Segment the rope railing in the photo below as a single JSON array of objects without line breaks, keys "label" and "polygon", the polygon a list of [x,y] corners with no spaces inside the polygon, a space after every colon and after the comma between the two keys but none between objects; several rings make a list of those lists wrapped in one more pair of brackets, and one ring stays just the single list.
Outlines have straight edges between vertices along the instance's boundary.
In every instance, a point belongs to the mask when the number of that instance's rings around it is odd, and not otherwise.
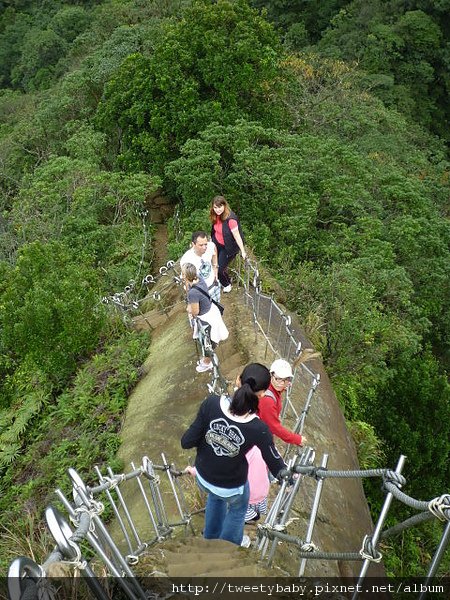
[{"label": "rope railing", "polygon": [[[271,552],[266,560],[270,564],[277,546],[277,541],[283,541],[299,548],[297,555],[300,559],[299,576],[303,575],[307,560],[314,559],[353,561],[363,561],[353,600],[357,599],[368,569],[371,563],[381,562],[382,555],[379,549],[379,541],[397,535],[403,531],[433,518],[446,522],[442,535],[430,564],[425,581],[430,582],[435,576],[450,539],[450,494],[445,494],[427,501],[416,500],[400,490],[407,482],[401,473],[405,460],[405,456],[400,456],[396,469],[334,470],[327,470],[328,455],[324,455],[321,466],[312,465],[314,455],[311,448],[306,448],[293,464],[292,460],[283,474],[283,481],[277,496],[274,501],[265,523],[258,525],[258,538],[255,544],[263,559],[266,554],[269,541],[273,542]],[[365,536],[360,550],[351,552],[321,552],[312,542],[312,534],[323,485],[327,478],[363,478],[367,477],[380,477],[383,482],[383,488],[386,493],[385,500],[373,532]],[[291,498],[299,489],[299,479],[309,477],[318,481],[307,532],[305,539],[287,534],[285,525],[288,521],[292,501],[286,502],[287,497]],[[416,510],[428,509],[428,512],[415,515],[392,527],[382,530],[391,504],[394,499]],[[420,599],[426,598],[427,585],[424,584]],[[289,484],[295,475],[299,477],[290,491]]]},{"label": "rope railing", "polygon": [[[363,581],[371,563],[379,562],[382,558],[379,548],[380,541],[432,518],[446,522],[443,533],[426,575],[426,582],[435,576],[450,539],[450,493],[428,501],[419,501],[400,490],[407,482],[401,473],[405,458],[401,456],[396,469],[332,470],[327,469],[328,455],[324,455],[320,466],[314,465],[315,453],[313,448],[288,445],[283,458],[288,466],[264,523],[260,524],[254,547],[268,564],[272,563],[280,540],[295,547],[299,561],[298,574],[303,577],[308,559],[362,561],[359,582]],[[94,597],[103,600],[109,598],[94,572],[94,566],[85,557],[88,547],[117,581],[127,599],[136,600],[148,597],[134,575],[133,569],[140,557],[149,547],[170,537],[177,525],[193,532],[191,518],[196,511],[189,510],[179,479],[184,473],[176,470],[162,454],[162,465],[156,465],[146,456],[138,468],[131,462],[131,472],[117,474],[108,466],[105,473],[94,467],[99,484],[87,486],[74,469],[69,469],[73,499],[69,500],[59,488],[55,493],[67,512],[74,527],[74,532],[56,508],[51,506],[46,509],[47,524],[57,546],[41,566],[28,558],[19,557],[12,562],[8,574],[10,600],[38,599],[38,587],[47,585],[46,574],[51,565],[60,562],[79,572],[85,579]],[[240,261],[235,274],[253,318],[255,333],[261,335],[265,342],[265,358],[270,350],[273,357],[283,357],[294,366],[294,378],[282,410],[282,420],[289,414],[295,419],[294,431],[301,434],[321,377],[301,361],[302,345],[292,326],[292,318],[278,306],[274,298],[263,293],[257,264],[252,260]],[[327,479],[359,478],[378,477],[382,479],[386,497],[374,530],[366,535],[359,550],[347,552],[321,551],[313,541],[317,515],[323,488]],[[129,319],[129,314],[141,314],[144,301],[154,300],[161,310],[167,295],[182,283],[173,261],[168,261],[155,276],[145,275],[139,288],[133,281],[120,293],[103,298],[103,302],[113,307]],[[316,488],[305,538],[288,533],[291,512],[306,477],[315,480]],[[219,360],[213,349],[207,332],[199,324],[199,349],[203,356],[210,356],[213,363],[210,382],[207,386],[210,393],[225,393],[229,383],[221,372]],[[390,528],[382,530],[391,504],[395,500],[421,512]],[[133,483],[141,501],[139,510],[147,514],[151,534],[140,532],[125,491]],[[105,506],[104,502],[108,503],[123,541],[123,549],[113,538],[101,516]],[[161,476],[165,481],[178,514],[176,522],[169,521],[165,504],[168,495],[161,493]],[[292,398],[306,394],[306,400],[300,410]]]},{"label": "rope railing", "polygon": [[[75,527],[74,532],[55,507],[46,508],[47,523],[57,545],[55,549],[41,566],[24,557],[17,558],[11,565],[9,570],[10,600],[39,597],[38,585],[48,585],[44,577],[53,563],[60,563],[76,570],[82,575],[96,598],[105,599],[105,593],[79,544],[87,542],[112,576],[116,577],[126,597],[132,600],[146,597],[132,570],[141,555],[154,543],[161,542],[170,537],[175,526],[192,527],[191,521],[192,513],[188,509],[178,479],[183,473],[170,464],[162,453],[162,465],[153,464],[146,456],[138,467],[131,463],[132,471],[116,475],[108,466],[106,475],[96,468],[99,483],[88,487],[73,468],[68,470],[72,485],[72,502],[59,488],[56,493]],[[359,584],[363,581],[369,565],[380,561],[382,557],[378,547],[378,541],[392,536],[425,520],[423,512],[387,530],[381,531],[392,499],[398,500],[417,509],[428,507],[429,517],[445,520],[447,524],[427,574],[427,580],[432,580],[448,543],[450,514],[450,496],[446,494],[430,501],[421,501],[410,498],[400,489],[407,482],[401,473],[406,457],[400,457],[396,470],[384,469],[349,470],[330,470],[326,468],[328,458],[325,454],[319,467],[314,465],[315,451],[308,447],[301,449],[283,474],[280,489],[270,509],[265,522],[258,526],[258,538],[255,545],[263,558],[271,565],[279,540],[296,547],[299,560],[299,576],[303,576],[307,560],[363,561]],[[326,479],[359,478],[378,477],[382,479],[387,496],[374,532],[365,536],[360,549],[348,552],[326,552],[319,549],[312,540],[322,487]],[[306,537],[302,538],[288,533],[290,512],[305,476],[318,481]],[[137,481],[155,536],[146,542],[142,540],[121,489],[127,482]],[[105,505],[97,496],[106,494],[125,539],[127,551],[119,549],[101,518]],[[180,518],[176,524],[168,521],[160,490],[161,479],[157,472],[167,475]],[[143,488],[142,477],[149,483],[149,493]]]}]

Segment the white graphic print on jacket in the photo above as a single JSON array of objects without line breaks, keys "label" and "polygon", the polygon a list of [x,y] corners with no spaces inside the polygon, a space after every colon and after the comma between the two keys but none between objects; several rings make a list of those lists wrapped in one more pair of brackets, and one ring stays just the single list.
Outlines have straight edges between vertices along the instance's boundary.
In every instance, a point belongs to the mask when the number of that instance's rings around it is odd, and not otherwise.
[{"label": "white graphic print on jacket", "polygon": [[205,436],[206,442],[210,445],[217,456],[226,456],[231,458],[239,454],[240,447],[245,441],[245,439],[239,428],[235,425],[230,425],[223,417],[210,422],[210,427]]}]

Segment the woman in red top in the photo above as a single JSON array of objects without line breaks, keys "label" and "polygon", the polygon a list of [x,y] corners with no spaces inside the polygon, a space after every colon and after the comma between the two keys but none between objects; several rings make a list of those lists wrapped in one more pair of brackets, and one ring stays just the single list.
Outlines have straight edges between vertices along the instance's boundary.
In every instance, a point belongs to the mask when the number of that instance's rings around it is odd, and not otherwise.
[{"label": "woman in red top", "polygon": [[238,217],[231,210],[226,200],[223,196],[217,196],[213,198],[210,209],[210,219],[212,224],[211,237],[217,248],[218,256],[218,277],[224,292],[232,291],[231,280],[228,273],[228,266],[231,261],[240,251],[244,261],[247,255],[244,246],[243,236]]},{"label": "woman in red top", "polygon": [[293,374],[290,364],[286,360],[280,359],[276,359],[272,364],[270,368],[271,382],[264,395],[260,398],[258,408],[258,415],[269,427],[272,434],[278,437],[286,443],[300,446],[306,441],[305,437],[286,428],[282,424],[280,420],[280,415],[282,408],[282,394],[292,382]]}]

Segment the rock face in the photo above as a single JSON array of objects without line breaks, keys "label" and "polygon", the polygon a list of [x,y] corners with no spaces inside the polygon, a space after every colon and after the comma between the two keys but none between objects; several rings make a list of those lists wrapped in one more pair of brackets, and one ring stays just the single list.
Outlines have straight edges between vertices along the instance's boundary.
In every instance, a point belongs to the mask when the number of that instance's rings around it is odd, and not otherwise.
[{"label": "rock face", "polygon": [[[195,370],[197,355],[187,320],[184,302],[180,301],[164,315],[154,319],[154,311],[145,316],[155,324],[149,355],[145,365],[147,373],[137,386],[130,398],[122,433],[122,445],[118,454],[126,466],[132,461],[139,463],[145,454],[157,463],[161,452],[180,469],[192,463],[196,452],[182,450],[179,442],[181,435],[194,418],[200,404],[207,394],[208,373],[197,374]],[[320,550],[331,552],[359,552],[364,535],[374,531],[360,479],[326,479],[312,540]],[[321,381],[308,414],[304,431],[308,445],[314,447],[316,454],[315,464],[319,467],[324,453],[329,455],[328,468],[341,470],[358,469],[356,454],[339,405],[320,361],[316,359],[307,364],[314,373],[320,373]],[[255,333],[252,317],[239,288],[235,288],[222,299],[225,306],[224,319],[230,331],[230,338],[219,345],[217,352],[222,373],[230,383],[230,392],[236,376],[248,362],[260,362],[270,365],[274,357],[260,334]],[[315,479],[305,478],[295,504],[294,519],[287,532],[304,540],[316,485]],[[311,576],[337,577],[358,575],[361,563],[309,560],[304,574]],[[282,544],[277,549],[275,564],[285,573],[297,576],[299,561],[295,547]],[[308,381],[296,386],[291,398],[300,413],[303,408],[308,390]],[[293,317],[293,326],[305,346],[309,345]],[[380,575],[383,568],[370,566],[369,575]],[[197,531],[201,531],[201,517],[197,517]],[[293,421],[288,418],[285,426],[293,426]],[[246,531],[254,538],[256,529]],[[279,450],[283,450],[283,443],[278,441]],[[191,565],[188,575],[194,576]],[[140,326],[145,327],[145,321],[140,320]]]}]

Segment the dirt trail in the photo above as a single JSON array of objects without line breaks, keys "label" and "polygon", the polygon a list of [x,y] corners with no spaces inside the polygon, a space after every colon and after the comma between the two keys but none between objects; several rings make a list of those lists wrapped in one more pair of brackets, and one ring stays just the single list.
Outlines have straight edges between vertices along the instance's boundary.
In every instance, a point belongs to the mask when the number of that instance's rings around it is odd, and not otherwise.
[{"label": "dirt trail", "polygon": [[158,268],[166,263],[168,259],[167,248],[167,230],[165,224],[156,224],[155,232],[153,237],[154,247],[154,253],[153,262],[154,266]]},{"label": "dirt trail", "polygon": [[163,191],[159,189],[148,198],[146,203],[151,223],[156,227],[153,235],[152,244],[154,254],[153,259],[153,266],[158,268],[168,261],[167,248],[167,218],[173,215],[174,206],[163,193]]},{"label": "dirt trail", "polygon": [[[197,374],[195,370],[197,355],[187,322],[184,303],[180,302],[165,315],[150,313],[147,317],[152,323],[153,330],[149,356],[145,364],[146,374],[136,387],[130,398],[122,433],[122,444],[118,454],[126,466],[133,461],[140,465],[142,456],[147,455],[158,465],[162,451],[170,462],[181,468],[193,462],[195,452],[182,450],[179,442],[181,435],[193,419],[201,402],[207,394],[208,373]],[[372,530],[371,520],[360,480],[329,479],[325,482],[313,540],[320,549],[327,551],[359,551],[364,535]],[[306,421],[305,434],[316,451],[315,464],[320,464],[323,453],[329,454],[328,469],[353,469],[358,467],[353,443],[347,431],[340,407],[321,363],[317,360],[307,364],[313,371],[321,374],[321,382]],[[261,335],[255,333],[251,315],[244,303],[241,291],[237,288],[222,298],[225,308],[224,319],[230,331],[230,338],[218,347],[221,371],[231,384],[247,362],[255,360],[269,365],[274,356],[266,354],[266,345]],[[304,538],[315,489],[315,481],[307,478],[302,486],[294,512],[295,522],[288,528],[290,533]],[[306,575],[337,576],[358,574],[359,564],[333,561],[309,561]],[[175,569],[173,558],[181,549],[170,550],[171,541],[153,551],[148,559],[150,563],[144,570],[149,573],[158,553],[166,556],[165,571],[173,569],[179,574],[193,575],[191,565],[187,564],[184,574],[178,563]],[[291,547],[281,544],[278,553],[277,564],[285,571],[295,575],[299,560]],[[297,407],[303,407],[308,387],[297,386],[292,398]],[[201,562],[202,573],[215,571],[218,556],[214,554],[209,565],[206,552]],[[293,325],[296,330],[300,328],[293,315]],[[229,560],[228,549],[221,558]],[[255,538],[255,529],[247,531]],[[140,327],[146,327],[145,322],[141,320]],[[202,527],[199,518],[197,530]]]}]

